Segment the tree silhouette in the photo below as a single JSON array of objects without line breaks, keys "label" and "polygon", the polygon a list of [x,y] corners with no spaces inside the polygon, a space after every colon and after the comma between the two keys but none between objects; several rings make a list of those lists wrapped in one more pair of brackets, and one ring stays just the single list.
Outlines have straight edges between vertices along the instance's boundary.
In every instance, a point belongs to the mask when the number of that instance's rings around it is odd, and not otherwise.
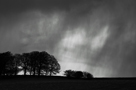
[{"label": "tree silhouette", "polygon": [[29,53],[15,54],[14,56],[11,52],[7,51],[9,52],[0,53],[0,73],[1,77],[3,75],[17,75],[19,71],[22,71],[23,70],[25,76],[29,71],[30,75],[34,74],[32,75],[39,75],[37,76],[44,75],[50,75],[50,76],[54,74],[59,73],[60,67],[60,65],[57,60],[54,56],[49,54],[45,51],[40,52],[38,51],[33,51]]},{"label": "tree silhouette", "polygon": [[49,58],[49,54],[47,52],[43,51],[39,53],[41,54],[40,55],[39,60],[40,58],[39,63],[39,75],[42,74],[44,75],[44,71],[45,72],[47,76],[48,74],[49,69],[48,66],[49,62],[48,64],[49,60],[48,62]]},{"label": "tree silhouette", "polygon": [[17,75],[18,72],[22,70],[18,68],[21,66],[21,60],[22,56],[20,54],[16,54],[15,53],[13,62],[14,64],[14,75]]},{"label": "tree silhouette", "polygon": [[[60,65],[57,60],[53,55],[51,55],[45,51],[40,52],[38,51],[33,51],[29,53],[17,54],[13,55],[11,52],[7,51],[7,52],[0,53],[0,76],[9,75],[17,75],[19,71],[23,70],[25,76],[29,71],[30,75],[34,74],[32,75],[39,75],[37,76],[44,75],[51,75],[49,76],[59,73],[61,67],[60,66]],[[93,78],[93,75],[91,73],[87,72],[77,71],[71,70],[67,70],[63,72],[66,77],[79,78],[84,78],[89,79]]]},{"label": "tree silhouette", "polygon": [[49,68],[50,76],[53,74],[59,73],[60,68],[60,64],[58,63],[56,58],[52,55],[51,55],[49,59]]},{"label": "tree silhouette", "polygon": [[37,51],[34,51],[30,52],[30,62],[31,68],[31,72],[33,72],[33,75],[36,75],[37,71],[38,63],[39,65],[38,61],[40,57],[39,56],[39,52]]},{"label": "tree silhouette", "polygon": [[29,57],[29,53],[23,53],[21,56],[21,67],[22,67],[24,71],[24,74],[25,76],[29,68],[29,64],[30,58]]},{"label": "tree silhouette", "polygon": [[83,72],[81,71],[75,71],[74,77],[77,78],[83,78]]},{"label": "tree silhouette", "polygon": [[84,78],[88,79],[92,79],[93,77],[93,75],[91,73],[87,72],[83,72],[84,76]]},{"label": "tree silhouette", "polygon": [[53,74],[59,73],[60,67],[60,66],[56,59],[53,55],[51,55],[44,51],[40,52],[36,51],[34,51],[30,53],[30,64],[31,68],[33,71],[33,75],[38,74],[40,77],[41,73],[43,76],[45,72],[47,76],[49,72],[51,76]]},{"label": "tree silhouette", "polygon": [[6,75],[4,74],[3,74],[5,69],[6,63],[6,61],[4,57],[5,57],[5,54],[4,53],[0,53],[0,75]]},{"label": "tree silhouette", "polygon": [[11,52],[7,51],[8,52],[0,53],[0,60],[1,58],[0,63],[0,75],[6,75],[6,72],[10,72],[8,71],[9,67],[8,69],[9,65],[10,64],[8,64],[12,58],[11,59],[12,55]]},{"label": "tree silhouette", "polygon": [[65,72],[64,70],[64,75],[67,77],[74,77],[75,71],[71,70],[66,70]]},{"label": "tree silhouette", "polygon": [[93,75],[88,72],[83,71],[85,72],[79,71],[69,70],[65,70],[67,71],[64,71],[64,75],[67,77],[74,78],[79,78],[92,79],[93,77]]},{"label": "tree silhouette", "polygon": [[11,53],[10,55],[7,59],[7,61],[5,69],[5,74],[8,75],[13,75],[15,73],[14,62],[14,55],[13,57]]}]

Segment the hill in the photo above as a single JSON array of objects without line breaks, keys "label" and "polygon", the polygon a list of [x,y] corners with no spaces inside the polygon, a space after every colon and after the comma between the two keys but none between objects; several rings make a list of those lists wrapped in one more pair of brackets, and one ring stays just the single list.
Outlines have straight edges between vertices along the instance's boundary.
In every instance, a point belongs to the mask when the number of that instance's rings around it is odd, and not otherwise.
[{"label": "hill", "polygon": [[136,79],[132,78],[94,78],[90,80],[78,79],[71,79],[64,77],[54,76],[50,77],[40,76],[41,77],[35,76],[17,76],[15,77],[1,77],[0,80],[0,90],[136,90]]}]

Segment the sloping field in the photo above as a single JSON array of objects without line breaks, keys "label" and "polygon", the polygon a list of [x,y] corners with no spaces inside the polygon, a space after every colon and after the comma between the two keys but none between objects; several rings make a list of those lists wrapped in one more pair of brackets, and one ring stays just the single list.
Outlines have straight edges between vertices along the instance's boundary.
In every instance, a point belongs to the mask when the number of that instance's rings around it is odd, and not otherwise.
[{"label": "sloping field", "polygon": [[134,78],[128,79],[107,79],[105,78],[101,79],[95,78],[91,80],[83,80],[73,79],[69,79],[61,77],[11,77],[13,78],[8,78],[0,79],[0,90],[136,90],[136,80]]}]

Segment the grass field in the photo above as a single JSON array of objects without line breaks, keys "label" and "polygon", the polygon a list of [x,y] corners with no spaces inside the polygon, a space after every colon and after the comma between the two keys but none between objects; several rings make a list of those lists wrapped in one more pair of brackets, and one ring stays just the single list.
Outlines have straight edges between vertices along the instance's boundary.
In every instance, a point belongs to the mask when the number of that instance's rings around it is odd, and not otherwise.
[{"label": "grass field", "polygon": [[125,79],[119,78],[121,79],[113,78],[115,79],[111,78],[95,78],[91,80],[84,80],[74,79],[70,79],[62,77],[34,77],[26,76],[28,77],[19,76],[17,77],[6,77],[3,79],[2,77],[0,80],[0,90],[136,90],[136,80],[133,78]]}]

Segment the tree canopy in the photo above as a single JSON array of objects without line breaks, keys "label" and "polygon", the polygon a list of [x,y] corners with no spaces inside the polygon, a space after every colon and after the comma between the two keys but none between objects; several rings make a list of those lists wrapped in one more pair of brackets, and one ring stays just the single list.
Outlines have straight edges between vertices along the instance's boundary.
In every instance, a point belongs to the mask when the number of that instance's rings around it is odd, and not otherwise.
[{"label": "tree canopy", "polygon": [[81,71],[67,70],[65,72],[64,70],[64,75],[69,78],[80,78],[89,79],[93,78],[93,75],[91,73],[84,71],[83,72]]},{"label": "tree canopy", "polygon": [[57,60],[53,55],[51,55],[45,51],[40,52],[38,51],[33,51],[28,53],[16,54],[13,55],[12,53],[8,51],[9,52],[0,53],[0,74],[1,76],[8,75],[16,75],[19,73],[17,72],[23,71],[25,76],[26,75],[28,74],[31,75],[51,75],[59,73],[60,67],[60,65]]}]

